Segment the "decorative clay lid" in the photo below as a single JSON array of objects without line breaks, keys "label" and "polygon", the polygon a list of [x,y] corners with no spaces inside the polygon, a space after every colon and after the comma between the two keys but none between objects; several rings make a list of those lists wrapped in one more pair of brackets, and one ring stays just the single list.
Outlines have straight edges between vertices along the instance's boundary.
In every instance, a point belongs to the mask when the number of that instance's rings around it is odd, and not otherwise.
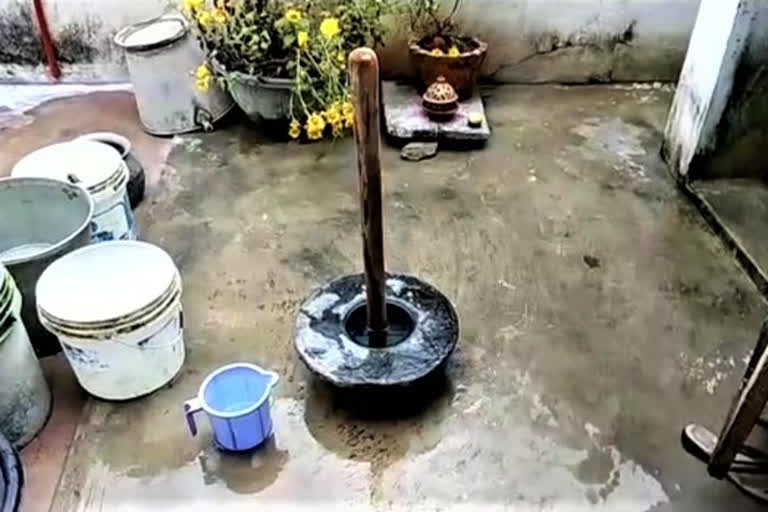
[{"label": "decorative clay lid", "polygon": [[447,82],[444,76],[439,76],[435,82],[428,88],[423,97],[424,101],[433,104],[442,104],[455,102],[458,100],[458,96],[455,90],[451,84]]}]

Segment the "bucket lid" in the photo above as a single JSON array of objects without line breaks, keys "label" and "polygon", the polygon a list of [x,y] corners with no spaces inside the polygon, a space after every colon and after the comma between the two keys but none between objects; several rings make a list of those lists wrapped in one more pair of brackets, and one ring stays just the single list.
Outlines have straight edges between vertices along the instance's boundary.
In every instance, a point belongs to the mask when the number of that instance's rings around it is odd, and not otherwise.
[{"label": "bucket lid", "polygon": [[119,322],[125,317],[145,308],[167,292],[178,273],[170,256],[162,249],[149,243],[134,241],[113,241],[87,246],[67,254],[50,265],[39,278],[36,289],[37,303],[40,312],[68,322],[87,323],[114,321]]},{"label": "bucket lid", "polygon": [[15,165],[11,173],[13,177],[40,177],[56,179],[63,182],[79,184],[90,191],[97,189],[121,170],[123,161],[117,150],[105,144],[88,140],[75,140],[46,146],[28,154]]},{"label": "bucket lid", "polygon": [[178,40],[186,35],[188,28],[188,24],[182,16],[174,14],[168,14],[150,20],[137,23],[123,28],[115,35],[114,42],[119,46],[130,51],[145,51],[165,46]]}]

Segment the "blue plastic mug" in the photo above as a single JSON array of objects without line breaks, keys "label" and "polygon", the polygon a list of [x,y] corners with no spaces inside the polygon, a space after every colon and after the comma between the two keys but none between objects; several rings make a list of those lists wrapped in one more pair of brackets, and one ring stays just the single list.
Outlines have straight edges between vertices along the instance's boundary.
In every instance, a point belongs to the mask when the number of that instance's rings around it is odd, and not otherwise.
[{"label": "blue plastic mug", "polygon": [[224,449],[234,451],[249,450],[259,445],[272,434],[272,423],[269,398],[272,389],[279,379],[278,374],[248,363],[235,363],[220,368],[208,375],[201,385],[198,396],[185,402],[184,407],[189,429],[193,436],[197,435],[197,427],[194,415],[202,410],[207,414],[217,446]]}]

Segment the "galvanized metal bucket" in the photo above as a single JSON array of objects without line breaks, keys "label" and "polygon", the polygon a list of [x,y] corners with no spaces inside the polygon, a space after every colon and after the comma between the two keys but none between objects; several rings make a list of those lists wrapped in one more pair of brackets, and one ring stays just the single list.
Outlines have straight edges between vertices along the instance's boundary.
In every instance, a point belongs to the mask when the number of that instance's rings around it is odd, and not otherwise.
[{"label": "galvanized metal bucket", "polygon": [[146,131],[154,135],[170,135],[195,131],[200,129],[211,130],[214,123],[223,117],[234,105],[232,98],[214,83],[206,93],[201,92],[195,89],[194,71],[204,61],[204,54],[190,32],[189,26],[183,15],[169,14],[122,28],[115,36],[114,42],[125,50],[127,64],[133,85],[140,118]]}]

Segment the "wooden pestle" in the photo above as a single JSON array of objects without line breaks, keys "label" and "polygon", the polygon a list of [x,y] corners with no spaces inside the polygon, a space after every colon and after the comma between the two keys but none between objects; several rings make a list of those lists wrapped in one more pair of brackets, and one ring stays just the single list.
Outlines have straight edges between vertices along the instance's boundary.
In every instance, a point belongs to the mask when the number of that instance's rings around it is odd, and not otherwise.
[{"label": "wooden pestle", "polygon": [[368,48],[358,48],[350,54],[349,65],[353,95],[352,100],[355,110],[355,120],[354,131],[358,164],[359,190],[361,206],[363,253],[366,281],[368,333],[370,346],[385,346],[388,328],[385,289],[386,276],[384,263],[381,164],[380,160],[379,75],[378,59],[374,51]]}]

